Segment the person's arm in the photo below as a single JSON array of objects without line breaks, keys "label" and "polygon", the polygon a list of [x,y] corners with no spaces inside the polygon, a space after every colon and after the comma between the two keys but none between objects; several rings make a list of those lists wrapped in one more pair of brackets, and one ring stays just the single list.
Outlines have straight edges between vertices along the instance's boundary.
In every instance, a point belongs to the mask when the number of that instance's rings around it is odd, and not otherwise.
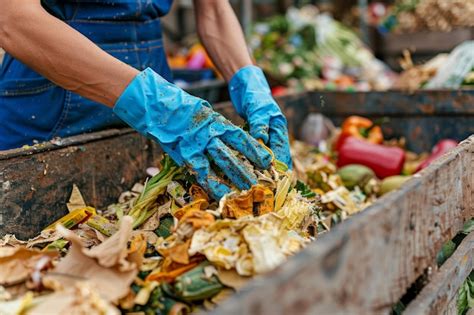
[{"label": "person's arm", "polygon": [[231,189],[219,179],[211,168],[209,156],[238,188],[247,190],[258,181],[256,175],[244,166],[231,148],[238,151],[263,170],[271,164],[271,156],[255,139],[214,111],[206,101],[191,95],[166,80],[149,68],[141,72],[107,54],[81,34],[47,13],[41,6],[39,0],[0,0],[0,46],[30,67],[62,87],[75,92],[85,97],[112,107],[115,114],[140,133],[155,141],[180,165],[192,168],[198,182],[216,198],[220,198]]},{"label": "person's arm", "polygon": [[249,53],[243,33],[238,20],[228,0],[194,0],[195,15],[198,35],[214,63],[227,82],[230,81],[233,75],[241,68],[253,64],[252,60]]},{"label": "person's arm", "polygon": [[58,85],[99,103],[112,107],[127,86],[139,72],[139,71],[115,58],[102,50],[87,38],[43,9],[39,0],[24,0],[18,1],[0,0],[0,47],[25,64]]},{"label": "person's arm", "polygon": [[229,84],[229,92],[233,105],[240,116],[248,122],[250,135],[262,141],[271,148],[276,158],[285,163],[291,168],[292,163],[291,159],[286,118],[281,111],[278,105],[272,97],[270,88],[262,70],[253,65],[242,30],[230,4],[228,0],[194,0],[197,29],[201,41],[217,67]]}]

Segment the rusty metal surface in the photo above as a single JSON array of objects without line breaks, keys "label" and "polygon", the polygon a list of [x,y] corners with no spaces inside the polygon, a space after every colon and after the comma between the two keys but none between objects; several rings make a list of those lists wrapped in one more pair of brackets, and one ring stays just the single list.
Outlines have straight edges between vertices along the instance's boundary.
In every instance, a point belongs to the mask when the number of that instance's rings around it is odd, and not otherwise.
[{"label": "rusty metal surface", "polygon": [[43,228],[68,212],[65,206],[71,191],[73,183],[77,185],[90,205],[97,207],[103,207],[115,201],[121,192],[130,188],[135,182],[143,179],[145,175],[145,170],[148,166],[155,165],[159,156],[157,147],[136,133],[129,130],[110,130],[102,132],[90,134],[64,139],[59,145],[47,144],[33,148],[12,150],[0,152],[0,236],[9,233],[14,233],[21,238],[26,238],[34,236]]}]

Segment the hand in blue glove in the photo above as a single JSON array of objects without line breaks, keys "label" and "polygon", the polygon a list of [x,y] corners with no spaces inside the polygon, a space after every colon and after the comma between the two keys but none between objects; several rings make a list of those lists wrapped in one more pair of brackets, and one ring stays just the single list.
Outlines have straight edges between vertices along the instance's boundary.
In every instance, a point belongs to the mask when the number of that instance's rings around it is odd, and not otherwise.
[{"label": "hand in blue glove", "polygon": [[228,186],[222,183],[210,166],[208,156],[239,189],[248,189],[257,182],[256,176],[247,169],[232,150],[237,150],[257,166],[263,169],[268,168],[271,162],[271,156],[258,142],[245,132],[214,111],[206,101],[191,95],[167,81],[150,69],[146,69],[134,78],[117,101],[113,111],[128,124],[142,134],[158,142],[164,151],[169,154],[174,161],[180,165],[186,165],[193,170],[200,185],[211,193],[215,198],[219,199],[230,190]]},{"label": "hand in blue glove", "polygon": [[254,138],[263,140],[264,143],[270,147],[278,160],[282,161],[291,169],[292,163],[290,152],[287,125],[286,119],[271,94],[270,88],[261,69],[255,66],[247,66],[240,69],[232,78],[229,84],[230,96],[235,108],[239,115],[249,123],[250,129],[250,133]]}]

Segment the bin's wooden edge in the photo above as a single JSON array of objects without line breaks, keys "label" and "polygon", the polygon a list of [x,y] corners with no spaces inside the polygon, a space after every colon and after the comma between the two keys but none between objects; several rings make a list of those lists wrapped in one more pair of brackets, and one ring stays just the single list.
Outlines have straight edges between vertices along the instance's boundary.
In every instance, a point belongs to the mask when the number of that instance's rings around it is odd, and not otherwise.
[{"label": "bin's wooden edge", "polygon": [[425,286],[415,300],[409,304],[403,314],[409,315],[450,314],[450,310],[452,306],[456,307],[457,298],[459,289],[474,267],[474,232],[471,232],[462,242],[454,253],[431,278],[429,284]]},{"label": "bin's wooden edge", "polygon": [[30,155],[64,148],[77,145],[103,140],[109,138],[136,132],[132,129],[128,128],[122,128],[120,129],[110,129],[89,133],[81,134],[65,138],[57,138],[59,140],[40,143],[36,145],[8,150],[0,151],[0,160],[5,160],[17,157]]},{"label": "bin's wooden edge", "polygon": [[213,314],[339,314],[343,313],[362,314],[386,314],[412,283],[430,267],[434,265],[436,254],[443,244],[458,232],[466,220],[474,215],[473,200],[474,135],[456,148],[408,182],[403,188],[380,199],[372,206],[339,225],[274,271],[253,281],[245,288],[215,310]]},{"label": "bin's wooden edge", "polygon": [[0,237],[8,233],[14,233],[19,239],[26,239],[36,236],[43,228],[67,213],[66,204],[74,183],[78,186],[88,205],[100,208],[116,201],[120,194],[132,187],[134,183],[143,180],[146,168],[157,165],[161,155],[157,145],[136,133],[129,130],[109,130],[111,131],[78,136],[74,138],[66,138],[60,143],[48,149],[18,149],[18,155],[14,155],[7,159],[0,159]]}]

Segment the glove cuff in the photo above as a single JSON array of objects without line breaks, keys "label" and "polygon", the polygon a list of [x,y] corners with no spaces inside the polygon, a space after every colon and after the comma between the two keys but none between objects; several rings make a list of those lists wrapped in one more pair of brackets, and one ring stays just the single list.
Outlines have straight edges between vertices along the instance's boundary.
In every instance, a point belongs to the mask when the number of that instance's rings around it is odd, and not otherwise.
[{"label": "glove cuff", "polygon": [[113,112],[125,122],[133,128],[143,134],[146,134],[147,128],[146,119],[144,119],[147,111],[148,102],[147,102],[150,95],[154,95],[155,91],[150,91],[150,87],[169,85],[170,83],[151,69],[147,68],[138,74],[129,84],[117,100],[113,108]]},{"label": "glove cuff", "polygon": [[229,83],[229,92],[231,100],[238,114],[244,118],[246,118],[247,108],[250,103],[245,101],[246,95],[250,93],[254,94],[258,94],[262,93],[271,95],[271,91],[267,81],[263,72],[258,66],[250,65],[240,69],[234,74]]}]

